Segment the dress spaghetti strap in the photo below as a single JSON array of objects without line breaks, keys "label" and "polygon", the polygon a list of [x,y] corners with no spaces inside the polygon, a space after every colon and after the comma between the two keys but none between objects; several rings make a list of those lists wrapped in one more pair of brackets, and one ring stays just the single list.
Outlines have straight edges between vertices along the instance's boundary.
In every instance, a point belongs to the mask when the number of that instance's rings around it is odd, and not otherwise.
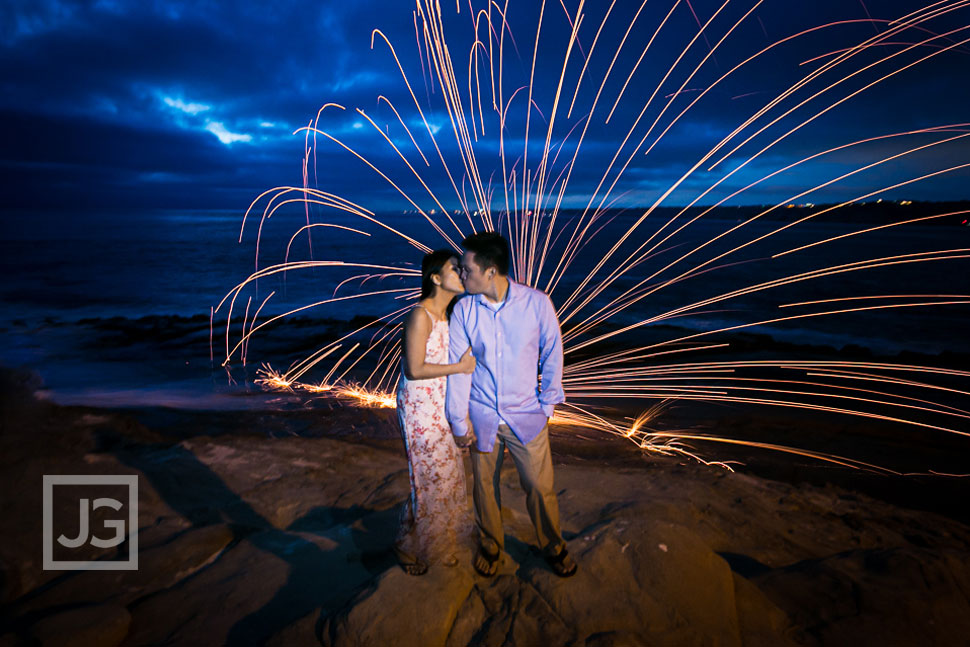
[{"label": "dress spaghetti strap", "polygon": [[433,325],[439,322],[446,321],[446,320],[439,319],[432,314],[430,310],[429,310],[424,306],[420,304],[417,304],[418,306],[425,310],[425,311],[431,319],[433,323]]}]

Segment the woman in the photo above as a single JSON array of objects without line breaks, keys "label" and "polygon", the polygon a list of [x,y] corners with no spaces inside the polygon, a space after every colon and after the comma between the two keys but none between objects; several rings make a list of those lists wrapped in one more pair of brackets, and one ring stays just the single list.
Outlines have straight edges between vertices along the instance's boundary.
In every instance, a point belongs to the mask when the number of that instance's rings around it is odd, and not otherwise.
[{"label": "woman", "polygon": [[411,494],[402,511],[400,528],[394,548],[403,569],[411,575],[423,575],[431,564],[439,561],[448,567],[457,564],[456,552],[459,539],[469,527],[463,463],[445,416],[446,376],[457,373],[473,373],[476,361],[469,351],[456,364],[448,364],[449,333],[447,320],[454,302],[465,290],[457,271],[457,258],[450,250],[439,250],[427,254],[422,260],[422,284],[420,300],[407,318],[404,329],[402,371],[397,392],[397,409],[408,458]]}]

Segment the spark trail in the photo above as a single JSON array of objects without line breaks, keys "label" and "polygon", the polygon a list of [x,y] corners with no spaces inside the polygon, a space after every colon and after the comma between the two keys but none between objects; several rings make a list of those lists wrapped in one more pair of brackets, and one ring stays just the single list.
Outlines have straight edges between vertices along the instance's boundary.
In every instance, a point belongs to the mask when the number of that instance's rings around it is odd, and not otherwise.
[{"label": "spark trail", "polygon": [[[715,465],[687,443],[745,444],[861,469],[891,471],[870,462],[782,444],[652,428],[671,402],[733,403],[818,412],[901,425],[917,434],[970,435],[970,373],[945,366],[803,357],[752,358],[736,347],[738,330],[782,330],[786,324],[862,317],[874,327],[903,311],[970,312],[970,291],[940,281],[921,292],[864,291],[865,277],[955,276],[967,271],[970,247],[892,249],[879,256],[859,244],[891,230],[964,218],[966,210],[890,214],[882,224],[845,225],[836,235],[815,226],[876,198],[970,168],[967,123],[945,123],[885,133],[862,127],[847,140],[834,141],[822,125],[831,112],[852,112],[854,98],[889,87],[905,91],[914,74],[964,53],[970,40],[970,0],[939,1],[902,16],[846,18],[799,28],[767,45],[760,11],[772,3],[726,0],[704,11],[695,3],[668,0],[660,7],[541,2],[533,11],[494,1],[451,8],[418,0],[407,22],[415,41],[398,44],[375,28],[370,48],[385,58],[399,85],[377,94],[375,112],[328,102],[297,135],[304,140],[303,186],[274,188],[258,196],[244,216],[239,238],[258,214],[254,271],[231,290],[213,312],[226,316],[224,367],[236,356],[245,363],[252,336],[297,313],[375,303],[384,312],[329,341],[281,372],[264,363],[257,382],[266,387],[341,397],[369,406],[391,406],[398,373],[400,323],[418,293],[412,256],[443,246],[458,250],[461,238],[476,231],[498,230],[510,239],[514,280],[546,290],[558,307],[567,358],[564,382],[568,400],[553,422],[620,435],[648,451],[685,454]],[[272,293],[248,316],[259,283],[284,273],[308,277],[323,272],[328,298],[303,301],[256,322]],[[361,165],[382,187],[365,200],[340,197],[317,167],[320,154],[331,171],[336,163]],[[304,218],[289,234],[281,262],[263,265],[264,228],[295,204]],[[787,198],[728,221],[722,213],[772,183],[793,188]],[[736,125],[684,148],[681,138],[714,110],[734,117]],[[342,245],[313,246],[313,236],[343,240],[373,237],[372,258],[323,257]],[[947,150],[951,164],[926,169],[926,153]],[[247,299],[241,335],[233,344],[230,320]],[[758,79],[767,66],[788,75],[772,85]],[[292,260],[301,240],[306,240],[308,259]],[[674,169],[646,190],[642,179]],[[378,215],[389,199],[398,215]],[[787,208],[812,200],[793,217]],[[921,124],[933,118],[930,100]]]}]

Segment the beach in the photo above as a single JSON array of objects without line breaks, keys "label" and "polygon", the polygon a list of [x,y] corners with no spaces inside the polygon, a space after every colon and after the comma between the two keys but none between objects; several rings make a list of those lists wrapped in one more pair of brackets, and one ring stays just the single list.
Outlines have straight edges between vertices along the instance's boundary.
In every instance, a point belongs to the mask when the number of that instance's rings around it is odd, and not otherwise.
[{"label": "beach", "polygon": [[[507,462],[502,475],[506,549],[498,577],[487,579],[474,574],[468,545],[457,568],[435,566],[423,578],[404,575],[388,552],[408,486],[407,467],[392,411],[334,404],[269,411],[193,411],[162,407],[118,409],[59,405],[35,397],[40,380],[28,372],[4,370],[2,491],[20,493],[3,501],[3,611],[0,644],[117,645],[180,644],[361,645],[371,644],[456,645],[549,644],[578,645],[739,645],[960,644],[970,627],[970,531],[960,502],[968,492],[966,479],[861,476],[788,456],[763,455],[732,471],[676,456],[645,453],[624,439],[553,428],[552,445],[564,534],[581,570],[574,578],[559,580],[540,558],[513,467]],[[42,474],[133,474],[138,480],[139,569],[132,571],[45,571],[40,568]],[[88,545],[87,559],[117,559],[120,549],[98,550]],[[898,495],[914,489],[932,500],[916,506]]]}]

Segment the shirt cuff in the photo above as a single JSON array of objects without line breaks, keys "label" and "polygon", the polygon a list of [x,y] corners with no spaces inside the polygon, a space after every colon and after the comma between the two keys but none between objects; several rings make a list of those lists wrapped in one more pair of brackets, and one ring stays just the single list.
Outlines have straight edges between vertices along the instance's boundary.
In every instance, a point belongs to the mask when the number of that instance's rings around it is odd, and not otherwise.
[{"label": "shirt cuff", "polygon": [[450,421],[451,430],[453,435],[459,437],[463,437],[467,435],[468,431],[465,419],[460,421]]}]

